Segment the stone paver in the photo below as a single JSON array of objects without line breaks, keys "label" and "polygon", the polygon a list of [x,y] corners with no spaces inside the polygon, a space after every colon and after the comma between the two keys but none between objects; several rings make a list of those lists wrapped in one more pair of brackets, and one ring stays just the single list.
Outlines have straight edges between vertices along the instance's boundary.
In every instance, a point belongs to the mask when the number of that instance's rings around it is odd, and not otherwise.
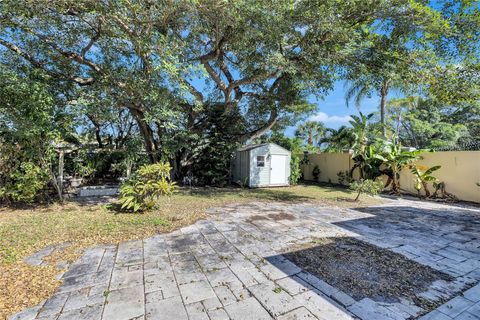
[{"label": "stone paver", "polygon": [[[42,303],[11,317],[16,320],[39,319],[173,319],[219,319],[369,319],[403,320],[411,318],[432,319],[480,319],[480,210],[455,206],[407,200],[390,200],[383,205],[355,210],[319,206],[310,204],[258,203],[226,206],[209,210],[210,218],[168,234],[157,235],[148,239],[124,242],[118,245],[103,245],[87,250],[62,276],[63,283],[54,295]],[[356,300],[346,292],[303,270],[280,254],[294,245],[311,242],[314,237],[354,237],[386,249],[394,251],[418,262],[447,273],[453,277],[452,281],[439,280],[432,283],[427,290],[417,294],[433,303],[447,302],[428,313],[413,302],[402,297],[394,301],[372,297]],[[34,264],[41,264],[41,258],[54,248],[48,247],[28,260]]]}]

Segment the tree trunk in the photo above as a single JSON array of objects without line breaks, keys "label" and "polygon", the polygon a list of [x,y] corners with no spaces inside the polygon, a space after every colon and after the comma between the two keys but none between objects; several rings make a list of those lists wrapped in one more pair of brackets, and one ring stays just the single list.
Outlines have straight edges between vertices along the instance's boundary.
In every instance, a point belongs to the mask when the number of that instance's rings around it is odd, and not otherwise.
[{"label": "tree trunk", "polygon": [[95,135],[99,148],[103,148],[103,144],[101,138],[100,132],[100,128],[96,127],[95,130]]},{"label": "tree trunk", "polygon": [[361,191],[358,191],[358,193],[355,199],[354,200],[354,201],[358,201],[360,197],[361,193]]},{"label": "tree trunk", "polygon": [[93,116],[87,114],[87,116],[94,126],[95,128],[95,137],[97,141],[99,148],[103,148],[103,144],[100,133],[101,133],[101,130],[100,125],[95,119]]},{"label": "tree trunk", "polygon": [[135,107],[136,108],[129,108],[136,121],[138,125],[141,134],[144,141],[145,149],[148,155],[150,162],[154,163],[159,161],[159,152],[154,136],[154,132],[145,120],[145,115],[142,111]]},{"label": "tree trunk", "polygon": [[387,101],[387,97],[389,89],[389,82],[388,80],[384,81],[384,82],[380,91],[381,100],[380,105],[380,119],[382,127],[382,131],[385,139],[387,135],[386,128],[386,124],[385,113]]},{"label": "tree trunk", "polygon": [[392,192],[396,195],[400,195],[400,187],[399,174],[398,176],[396,172],[394,172],[392,180]]},{"label": "tree trunk", "polygon": [[428,188],[428,183],[424,181],[425,182],[422,182],[423,187],[425,191],[425,194],[426,198],[430,198],[431,194],[429,189]]}]

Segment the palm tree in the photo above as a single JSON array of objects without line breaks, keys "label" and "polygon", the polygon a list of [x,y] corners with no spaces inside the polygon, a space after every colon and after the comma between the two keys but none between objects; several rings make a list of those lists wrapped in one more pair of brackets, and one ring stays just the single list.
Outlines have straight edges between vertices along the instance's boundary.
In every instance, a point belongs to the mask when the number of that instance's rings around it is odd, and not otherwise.
[{"label": "palm tree", "polygon": [[349,149],[353,147],[355,139],[352,128],[346,126],[342,126],[337,129],[329,128],[326,131],[326,135],[321,141],[321,143],[326,143],[327,147],[324,151],[331,152],[340,152],[346,149]]},{"label": "palm tree", "polygon": [[348,121],[352,127],[352,134],[354,137],[354,145],[352,146],[357,154],[360,153],[360,154],[364,153],[366,147],[368,143],[368,137],[370,128],[369,121],[373,116],[373,113],[366,115],[359,111],[359,115],[351,115],[352,120]]},{"label": "palm tree", "polygon": [[375,83],[371,81],[367,78],[359,78],[353,81],[347,82],[348,86],[349,85],[346,91],[345,98],[348,107],[351,100],[354,100],[355,105],[359,107],[362,100],[367,97],[370,97],[373,92],[377,92],[380,97],[380,103],[379,107],[380,111],[380,121],[382,125],[382,129],[384,137],[386,137],[386,120],[385,115],[387,103],[387,96],[392,87],[392,80],[387,77],[383,77],[379,82]]},{"label": "palm tree", "polygon": [[326,126],[321,122],[312,121],[308,121],[300,125],[299,125],[295,133],[296,136],[305,140],[306,140],[308,145],[312,146],[315,144],[319,145],[326,132]]}]

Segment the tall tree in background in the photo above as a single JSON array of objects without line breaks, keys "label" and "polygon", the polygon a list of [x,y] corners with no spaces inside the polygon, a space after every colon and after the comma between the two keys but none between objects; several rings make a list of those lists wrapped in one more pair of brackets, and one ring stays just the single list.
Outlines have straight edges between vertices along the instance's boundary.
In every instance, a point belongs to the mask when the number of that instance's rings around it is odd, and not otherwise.
[{"label": "tall tree in background", "polygon": [[354,143],[352,147],[356,153],[364,153],[365,149],[371,140],[371,136],[376,135],[372,129],[370,122],[374,114],[372,113],[366,115],[359,111],[359,115],[351,115],[350,117],[352,118],[349,122],[352,127],[352,134],[354,138]]},{"label": "tall tree in background", "polygon": [[468,143],[470,139],[475,137],[470,136],[468,127],[475,119],[478,123],[480,119],[473,108],[470,109],[470,115],[465,114],[461,117],[463,121],[454,118],[465,110],[459,106],[457,107],[451,107],[443,105],[432,99],[411,96],[405,98],[390,100],[388,104],[388,117],[392,127],[396,128],[397,135],[403,145],[419,148],[456,148],[461,144]]},{"label": "tall tree in background", "polygon": [[[434,55],[430,49],[426,50],[420,49],[415,50],[409,49],[405,42],[410,38],[405,35],[400,35],[393,32],[390,36],[384,35],[372,35],[372,39],[373,45],[367,49],[360,52],[358,59],[351,67],[347,76],[345,99],[348,105],[350,101],[354,101],[358,109],[363,99],[372,97],[374,95],[379,97],[379,106],[380,122],[382,126],[383,137],[387,136],[386,110],[388,95],[393,90],[398,90],[406,93],[414,87],[420,86],[422,80],[426,82],[428,78],[423,75],[428,69],[434,67],[425,63],[428,59],[431,65]],[[410,30],[402,30],[406,33],[411,32]]]},{"label": "tall tree in background", "polygon": [[342,152],[348,150],[352,148],[355,142],[355,137],[354,137],[352,128],[345,126],[341,126],[337,129],[327,128],[326,135],[322,141],[322,142],[326,144],[325,152]]},{"label": "tall tree in background", "polygon": [[297,128],[295,134],[296,136],[301,138],[306,141],[309,146],[319,145],[324,137],[326,132],[326,127],[322,122],[310,121],[300,124]]}]

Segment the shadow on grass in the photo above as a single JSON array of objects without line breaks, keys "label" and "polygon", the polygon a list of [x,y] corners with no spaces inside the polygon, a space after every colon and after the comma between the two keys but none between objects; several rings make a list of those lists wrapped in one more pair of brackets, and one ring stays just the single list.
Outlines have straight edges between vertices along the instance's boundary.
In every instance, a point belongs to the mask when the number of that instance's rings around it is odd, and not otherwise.
[{"label": "shadow on grass", "polygon": [[303,201],[314,200],[314,197],[302,195],[288,190],[282,189],[285,187],[271,188],[261,188],[249,189],[237,187],[226,187],[222,188],[199,188],[181,189],[180,193],[206,198],[215,198],[228,197],[249,198],[261,200],[292,202],[299,202]]},{"label": "shadow on grass", "polygon": [[295,203],[312,200],[315,200],[315,197],[300,195],[290,191],[281,190],[277,189],[256,189],[249,192],[260,200],[278,201],[287,202],[291,202]]}]

